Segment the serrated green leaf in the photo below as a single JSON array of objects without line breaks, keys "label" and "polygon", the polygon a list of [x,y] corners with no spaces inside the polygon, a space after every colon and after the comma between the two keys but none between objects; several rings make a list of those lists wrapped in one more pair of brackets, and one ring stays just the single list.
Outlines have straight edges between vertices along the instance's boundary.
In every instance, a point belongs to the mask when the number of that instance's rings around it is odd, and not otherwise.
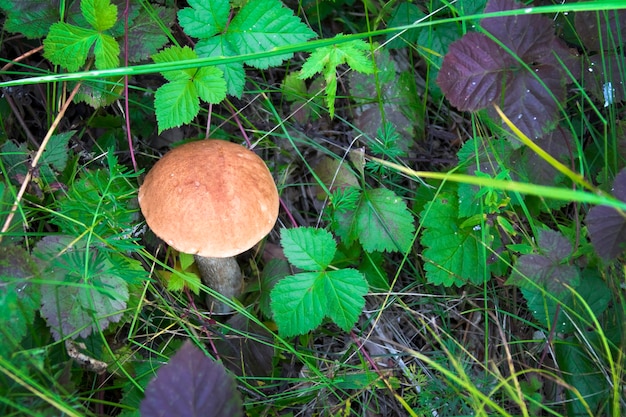
[{"label": "serrated green leaf", "polygon": [[281,229],[281,243],[285,255],[291,264],[301,269],[309,271],[315,271],[324,270],[331,264],[336,252],[336,244],[331,234],[327,230],[308,227],[299,227],[301,228],[287,229]]},{"label": "serrated green leaf", "polygon": [[136,196],[135,181],[131,181],[138,175],[116,164],[115,158],[109,153],[108,158],[109,170],[87,171],[82,177],[71,184],[68,192],[58,199],[55,214],[51,221],[61,232],[72,236],[93,237],[100,239],[106,239],[106,243],[110,250],[116,250],[123,253],[127,251],[136,249],[132,233],[132,229],[136,223],[136,215],[137,209],[133,200]]},{"label": "serrated green leaf", "polygon": [[[215,66],[223,71],[227,86],[227,90],[228,94],[235,96],[239,98],[242,96],[245,83],[245,71],[242,63],[237,62],[226,64],[222,64]],[[196,45],[195,50],[199,57],[210,57],[233,56],[238,54],[231,44],[222,36],[217,36],[210,39],[201,41]]]},{"label": "serrated green leaf", "polygon": [[[570,339],[554,343],[554,350],[560,368],[563,373],[564,382],[573,388],[565,390],[567,401],[566,415],[577,416],[590,415],[586,405],[592,411],[593,415],[607,415],[611,413],[606,405],[611,395],[612,388],[595,356],[589,353],[589,349],[594,349],[593,353],[600,349],[599,345],[582,347],[576,339]],[[588,341],[592,334],[583,334],[584,340]],[[580,401],[579,397],[573,393],[574,388],[584,401]]]},{"label": "serrated green leaf", "polygon": [[481,237],[480,231],[471,228],[463,229],[459,227],[457,194],[449,193],[443,193],[426,205],[420,216],[422,220],[423,232],[421,242],[426,248],[422,254],[426,262],[425,267],[428,281],[434,284],[448,286],[455,285],[460,286],[470,282],[478,284],[484,279],[487,263],[482,254],[480,241]]},{"label": "serrated green leaf", "polygon": [[[278,0],[250,0],[238,13],[231,22],[225,35],[227,40],[232,44],[239,54],[250,54],[267,51],[273,48],[305,42],[317,35],[310,29],[306,25]],[[291,58],[292,53],[287,53],[264,58],[248,59],[245,63],[256,68],[263,69],[281,64],[283,60]]]},{"label": "serrated green leaf", "polygon": [[214,104],[220,103],[226,96],[226,82],[224,78],[224,75],[220,69],[216,67],[204,67],[198,69],[193,79],[193,82],[196,88],[197,93],[200,98],[206,102]]},{"label": "serrated green leaf", "polygon": [[345,331],[349,331],[354,325],[360,314],[365,302],[363,296],[367,294],[368,286],[362,274],[355,270],[348,269],[326,272],[308,272],[286,277],[277,283],[271,293],[271,306],[280,334],[284,336],[291,336],[305,333],[318,327],[326,315],[330,318]]},{"label": "serrated green leaf", "polygon": [[198,295],[200,291],[201,279],[197,274],[190,272],[185,272],[177,271],[173,272],[165,271],[161,273],[164,277],[167,282],[167,289],[170,291],[182,291],[186,287],[190,289],[194,294]]},{"label": "serrated green leaf", "polygon": [[[553,324],[557,333],[566,334],[575,331],[573,319],[577,314],[584,318],[588,317],[588,313],[585,307],[572,295],[571,291],[564,292],[555,298],[555,294],[549,294],[545,289],[535,286],[523,286],[521,290],[530,311],[535,319],[547,330],[552,330]],[[598,317],[605,311],[611,299],[611,293],[597,271],[588,270],[583,272],[583,278],[580,284],[575,290],[578,294],[587,304],[594,315]]]},{"label": "serrated green leaf", "polygon": [[169,128],[176,127],[189,122],[197,115],[200,109],[199,97],[193,82],[188,79],[176,79],[165,84],[158,89],[155,93],[155,110],[158,123],[158,129],[159,133]]},{"label": "serrated green leaf", "polygon": [[50,327],[52,335],[57,341],[66,338],[87,337],[94,332],[105,329],[112,323],[119,322],[129,297],[128,285],[121,277],[114,257],[121,256],[116,253],[107,253],[94,247],[85,248],[84,241],[77,241],[69,236],[46,236],[38,243],[34,251],[41,271],[41,279],[46,281],[41,287],[41,313]]},{"label": "serrated green leaf", "polygon": [[274,258],[265,264],[260,279],[258,288],[252,282],[248,290],[254,291],[258,291],[259,295],[259,307],[262,313],[267,317],[272,317],[272,313],[270,305],[271,301],[270,295],[273,288],[277,282],[291,274],[292,272],[290,265],[285,259]]},{"label": "serrated green leaf", "polygon": [[281,85],[282,94],[285,100],[290,101],[302,101],[306,97],[307,91],[306,83],[300,78],[298,73],[293,72],[286,75]]},{"label": "serrated green leaf", "polygon": [[[325,90],[327,103],[331,119],[334,114],[334,102],[336,97],[337,79],[336,71],[338,66],[347,63],[353,70],[367,74],[373,73],[374,69],[372,62],[366,55],[369,50],[369,45],[361,40],[353,40],[355,41],[346,42],[319,48],[313,52],[304,64],[301,70],[300,78],[305,79],[313,77],[316,73],[321,73],[326,81],[326,86]],[[339,39],[345,36],[340,34],[334,38]]]},{"label": "serrated green leaf", "polygon": [[108,77],[89,80],[83,80],[77,93],[74,100],[76,102],[83,102],[96,109],[112,104],[114,101],[118,100],[123,89],[123,77],[115,76],[117,77]]},{"label": "serrated green leaf", "polygon": [[39,287],[30,282],[38,273],[35,263],[31,260],[31,255],[19,246],[5,246],[0,248],[0,336],[0,355],[9,358],[14,349],[25,335],[29,327],[34,322],[36,313],[40,306],[40,300]]},{"label": "serrated green leaf", "polygon": [[[196,52],[187,46],[182,47],[176,46],[171,46],[153,55],[152,58],[155,63],[177,62],[183,60],[189,60],[198,58]],[[191,67],[190,69],[167,71],[160,73],[169,81],[174,81],[183,78],[190,80],[197,70]]]},{"label": "serrated green leaf", "polygon": [[[410,25],[424,18],[425,14],[421,11],[417,5],[407,2],[403,2],[398,5],[387,25],[390,28]],[[400,33],[392,33],[387,35],[388,44],[387,42],[388,48],[399,48],[416,45],[421,28],[417,28],[415,29],[409,29]]]},{"label": "serrated green leaf", "polygon": [[337,233],[348,246],[358,239],[364,250],[369,252],[380,251],[392,251],[407,252],[411,246],[415,229],[413,222],[413,217],[405,202],[392,191],[386,189],[377,189],[362,191],[356,211],[334,212],[334,223]]},{"label": "serrated green leaf", "polygon": [[44,56],[56,65],[60,65],[71,71],[76,71],[85,63],[88,54],[91,47],[98,37],[98,33],[90,29],[85,29],[67,24],[62,21],[51,26],[50,31],[44,42]]},{"label": "serrated green leaf", "polygon": [[325,285],[323,272],[309,272],[286,277],[278,282],[272,290],[270,305],[279,330],[280,334],[286,337],[305,333],[316,328],[321,324],[325,314]]},{"label": "serrated green leaf", "polygon": [[43,153],[42,158],[43,163],[49,165],[58,171],[62,171],[66,166],[68,154],[68,145],[69,139],[73,136],[76,131],[73,130],[52,135]]},{"label": "serrated green leaf", "polygon": [[113,27],[117,20],[117,6],[110,3],[110,0],[81,0],[80,8],[83,15],[89,24],[98,32],[102,32]]},{"label": "serrated green leaf", "polygon": [[35,0],[9,0],[0,2],[0,8],[6,13],[6,19],[4,23],[3,29],[12,33],[22,33],[26,38],[33,39],[41,38],[47,35],[52,24],[56,23],[60,20],[58,2]]},{"label": "serrated green leaf", "polygon": [[207,1],[195,0],[189,0],[188,3],[190,7],[184,8],[178,12],[178,16],[179,22],[186,34],[198,38],[209,38],[223,31],[226,27],[230,11],[230,5],[228,0]]},{"label": "serrated green leaf", "polygon": [[138,62],[146,59],[157,52],[168,40],[166,33],[163,31],[163,27],[170,27],[175,19],[175,14],[172,9],[158,6],[152,6],[154,10],[153,14],[144,12],[140,13],[138,17],[134,19],[128,30],[128,58],[129,62]]},{"label": "serrated green leaf", "polygon": [[96,37],[94,48],[95,62],[95,67],[99,69],[105,69],[114,68],[119,65],[119,58],[120,50],[119,45],[113,37],[105,34],[101,34]]},{"label": "serrated green leaf", "polygon": [[341,328],[347,332],[351,330],[358,318],[365,304],[365,300],[363,297],[367,294],[368,290],[367,282],[364,277],[359,271],[352,269],[342,269],[340,270],[330,271],[325,275],[327,311],[327,315]]}]

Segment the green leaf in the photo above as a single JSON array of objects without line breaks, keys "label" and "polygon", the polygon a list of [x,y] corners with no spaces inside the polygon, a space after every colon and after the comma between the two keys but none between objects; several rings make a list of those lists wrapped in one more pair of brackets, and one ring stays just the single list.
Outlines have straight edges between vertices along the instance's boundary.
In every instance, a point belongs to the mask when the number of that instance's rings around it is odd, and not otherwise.
[{"label": "green leaf", "polygon": [[51,136],[46,148],[43,153],[42,158],[43,162],[51,166],[58,171],[62,171],[66,166],[68,154],[68,145],[69,139],[73,136],[76,131],[72,130]]},{"label": "green leaf", "polygon": [[0,247],[0,336],[0,355],[8,358],[19,343],[35,320],[35,315],[40,306],[40,300],[39,287],[31,283],[32,278],[38,275],[36,265],[32,260],[31,255],[19,246]]},{"label": "green leaf", "polygon": [[155,93],[155,108],[158,124],[158,129],[159,133],[169,128],[176,127],[189,122],[198,114],[200,107],[198,94],[193,82],[188,79],[178,79],[169,82],[160,87]]},{"label": "green leaf", "polygon": [[365,304],[365,300],[363,297],[367,294],[368,290],[367,282],[359,271],[350,268],[333,271],[329,271],[326,275],[326,289],[327,315],[341,328],[347,332],[353,327],[359,316]]},{"label": "green leaf", "polygon": [[119,58],[120,50],[119,45],[115,39],[109,35],[101,34],[96,38],[94,47],[95,63],[95,67],[99,69],[107,69],[117,67],[119,64]]},{"label": "green leaf", "polygon": [[187,286],[194,294],[198,295],[200,291],[200,287],[202,283],[200,277],[196,273],[184,271],[177,271],[171,272],[167,271],[161,273],[167,281],[167,289],[170,291],[181,291]]},{"label": "green leaf", "polygon": [[270,294],[271,302],[271,309],[281,335],[288,336],[303,334],[314,329],[321,324],[324,317],[329,317],[345,331],[349,331],[357,320],[365,303],[363,296],[367,294],[368,286],[363,274],[353,269],[345,269],[326,271],[336,252],[336,244],[331,234],[323,229],[305,228],[297,228],[281,231],[281,242],[286,256],[296,267],[314,271],[288,276],[276,283]]},{"label": "green leaf", "polygon": [[[245,83],[245,73],[243,65],[240,61],[227,64],[222,64],[215,66],[224,72],[224,77],[226,81],[228,94],[235,96],[239,98],[242,96]],[[233,46],[222,36],[217,36],[210,39],[199,41],[195,48],[196,53],[201,57],[210,57],[231,56],[238,55]]]},{"label": "green leaf", "polygon": [[[272,317],[272,313],[270,305],[271,301],[270,295],[273,288],[278,281],[291,274],[291,268],[288,262],[284,259],[274,258],[265,264],[261,276],[258,287],[259,299],[259,307],[262,313],[267,317]],[[250,287],[247,288],[252,291],[257,291],[255,284],[251,283]]]},{"label": "green leaf", "polygon": [[[521,288],[522,293],[533,316],[545,329],[551,330],[554,324],[557,333],[566,334],[575,331],[575,325],[580,328],[586,328],[590,322],[582,323],[575,318],[578,315],[589,320],[587,310],[577,298],[569,291],[560,294],[555,298],[555,294],[550,294],[543,288],[525,286]],[[606,310],[611,299],[611,293],[605,283],[599,275],[597,270],[585,270],[580,285],[576,288],[576,292],[585,302],[593,314],[598,318]],[[557,311],[559,315],[556,318]]]},{"label": "green leaf", "polygon": [[[198,57],[197,53],[187,46],[182,47],[172,46],[153,55],[152,58],[155,63],[160,63],[175,62],[183,60],[188,60],[197,59]],[[191,79],[194,75],[197,69],[191,68],[190,69],[167,71],[160,73],[169,81],[174,81],[182,78]]]},{"label": "green leaf", "polygon": [[357,320],[365,303],[363,296],[367,294],[368,286],[362,274],[355,270],[348,269],[326,272],[307,272],[286,277],[277,283],[271,293],[271,306],[280,334],[286,337],[305,333],[314,329],[320,325],[324,317],[328,316],[345,331],[349,331]]},{"label": "green leaf", "polygon": [[413,240],[415,229],[413,222],[413,217],[405,202],[392,191],[381,188],[362,191],[357,207],[355,211],[334,212],[333,220],[336,232],[348,246],[358,239],[364,250],[369,252],[380,251],[394,251],[405,252],[409,250]]},{"label": "green leaf", "polygon": [[306,83],[300,78],[298,73],[293,72],[286,75],[281,85],[281,89],[284,99],[288,101],[305,102],[306,100],[307,90]]},{"label": "green leaf", "polygon": [[281,229],[281,243],[285,255],[291,264],[301,269],[311,271],[325,270],[331,264],[336,252],[336,244],[331,234],[327,230],[308,227],[302,227],[291,229]]},{"label": "green leaf", "polygon": [[75,338],[79,336],[85,338],[94,332],[105,329],[112,323],[119,322],[129,297],[128,285],[120,276],[119,264],[114,258],[122,256],[115,253],[107,253],[94,247],[87,248],[82,240],[77,242],[71,236],[46,236],[37,244],[34,253],[38,261],[41,272],[41,277],[46,283],[41,285],[41,313],[50,327],[54,337],[57,341],[69,336]]},{"label": "green leaf", "polygon": [[325,272],[309,272],[286,277],[278,282],[274,287],[270,295],[271,299],[270,305],[280,334],[286,337],[305,333],[319,326],[325,316],[326,304],[324,288]]},{"label": "green leaf", "polygon": [[[180,70],[168,71],[161,73],[169,82],[160,87],[155,94],[155,109],[159,128],[159,132],[169,128],[176,127],[189,122],[197,115],[200,109],[200,98],[207,102],[216,104],[222,101],[226,94],[226,83],[223,77],[223,73],[216,67],[203,67]],[[170,47],[154,55],[153,60],[157,63],[172,62],[197,58],[197,53],[186,46],[184,47]]]},{"label": "green leaf", "polygon": [[88,171],[82,177],[71,184],[67,193],[58,199],[55,214],[51,221],[62,233],[74,236],[81,236],[85,239],[92,238],[105,240],[108,248],[122,252],[135,249],[132,229],[136,223],[136,215],[137,209],[134,200],[136,196],[135,179],[137,174],[131,172],[126,168],[118,166],[111,152],[108,157],[109,170]]},{"label": "green leaf", "polygon": [[[590,346],[581,346],[574,338],[563,341],[557,341],[554,345],[555,352],[559,367],[563,376],[564,382],[577,391],[583,398],[583,402],[569,389],[565,390],[567,401],[567,415],[574,416],[590,415],[586,404],[594,415],[610,415],[607,405],[601,406],[609,400],[612,390],[605,374],[605,370],[600,367],[595,356],[590,355],[589,349],[595,349],[591,352],[596,352],[601,348]],[[590,335],[584,336],[586,341]]]},{"label": "green leaf", "polygon": [[0,3],[0,8],[5,12],[6,18],[3,29],[12,33],[22,33],[26,38],[33,39],[41,38],[47,35],[52,25],[60,20],[58,3],[53,1],[27,0],[2,0]]},{"label": "green leaf", "polygon": [[87,21],[93,28],[99,32],[102,32],[113,27],[117,20],[117,15],[118,11],[116,6],[110,3],[110,0],[81,0],[80,8],[83,15]]},{"label": "green leaf", "polygon": [[[306,25],[278,0],[250,0],[232,20],[225,35],[227,39],[235,48],[239,54],[251,54],[268,51],[273,48],[302,43],[316,36],[314,32],[310,29]],[[278,65],[284,60],[291,58],[293,53],[275,55],[270,57],[245,60],[246,64],[262,69]]]},{"label": "green leaf", "polygon": [[[425,14],[421,11],[417,5],[407,2],[403,2],[397,7],[387,25],[388,28],[411,25],[411,24],[424,18]],[[420,31],[420,27],[415,29],[411,29],[398,33],[392,33],[387,35],[387,47],[392,49],[416,45]]]},{"label": "green leaf", "polygon": [[60,65],[71,71],[77,71],[85,62],[90,49],[93,44],[97,39],[98,33],[91,29],[85,29],[67,24],[63,22],[52,24],[48,35],[44,41],[44,56],[56,65]]},{"label": "green leaf", "polygon": [[198,38],[209,38],[223,31],[226,27],[230,11],[230,5],[228,0],[207,1],[195,0],[188,0],[189,7],[184,8],[178,12],[178,16],[179,22],[186,34]]},{"label": "green leaf", "polygon": [[194,86],[195,86],[199,97],[206,102],[216,104],[220,102],[225,98],[227,90],[223,72],[218,67],[204,67],[198,69],[196,74],[193,79]]},{"label": "green leaf", "polygon": [[[316,73],[321,73],[326,81],[326,99],[331,119],[334,114],[334,103],[336,96],[337,79],[336,70],[338,66],[346,63],[354,70],[366,74],[373,73],[374,69],[372,62],[366,55],[370,50],[370,45],[361,40],[353,40],[355,41],[346,42],[319,48],[313,52],[304,64],[301,70],[300,78],[305,79],[313,77]],[[345,35],[339,34],[334,38],[339,40]]]},{"label": "green leaf", "polygon": [[170,27],[175,19],[175,14],[172,9],[156,6],[152,6],[154,10],[153,14],[144,12],[140,13],[138,17],[134,19],[128,30],[128,58],[130,62],[138,62],[146,59],[157,52],[168,40],[167,35],[163,32],[163,27]]},{"label": "green leaf", "polygon": [[484,279],[487,266],[487,261],[483,253],[481,231],[469,227],[464,229],[459,227],[457,195],[453,193],[443,193],[426,205],[423,211],[420,215],[424,229],[421,242],[426,248],[421,254],[426,262],[425,267],[428,281],[434,284],[448,286],[455,285],[460,286],[469,282],[480,284]]}]

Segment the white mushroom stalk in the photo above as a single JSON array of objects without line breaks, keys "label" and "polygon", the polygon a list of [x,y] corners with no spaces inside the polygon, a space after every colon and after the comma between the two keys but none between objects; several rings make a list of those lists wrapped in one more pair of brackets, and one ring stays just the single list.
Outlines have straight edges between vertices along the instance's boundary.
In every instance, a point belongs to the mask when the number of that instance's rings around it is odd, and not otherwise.
[{"label": "white mushroom stalk", "polygon": [[[251,248],[270,232],[278,218],[279,198],[275,183],[265,163],[255,153],[240,145],[220,140],[204,140],[180,145],[166,154],[154,166],[146,176],[139,190],[139,205],[147,223],[154,233],[179,252],[194,254],[204,283],[227,298],[234,298],[242,293],[244,281],[239,266],[233,257]],[[233,309],[209,296],[207,301],[215,313],[228,313]]]}]

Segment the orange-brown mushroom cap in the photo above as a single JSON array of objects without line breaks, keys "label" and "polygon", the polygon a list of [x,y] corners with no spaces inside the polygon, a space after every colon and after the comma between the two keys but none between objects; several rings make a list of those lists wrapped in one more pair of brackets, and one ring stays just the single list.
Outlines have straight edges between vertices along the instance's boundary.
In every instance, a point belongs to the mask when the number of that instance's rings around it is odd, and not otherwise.
[{"label": "orange-brown mushroom cap", "polygon": [[250,249],[271,231],[277,219],[279,207],[279,198],[275,183],[264,161],[253,152],[240,145],[220,140],[203,140],[182,145],[166,153],[147,174],[138,194],[139,204],[147,223],[154,233],[178,251],[208,257],[231,257]]}]

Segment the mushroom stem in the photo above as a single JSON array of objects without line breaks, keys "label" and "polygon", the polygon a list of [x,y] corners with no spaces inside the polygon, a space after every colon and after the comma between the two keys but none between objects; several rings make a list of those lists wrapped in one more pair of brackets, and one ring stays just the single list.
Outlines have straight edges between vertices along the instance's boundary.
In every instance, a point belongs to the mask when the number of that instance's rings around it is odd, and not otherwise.
[{"label": "mushroom stem", "polygon": [[[203,283],[225,297],[230,299],[238,296],[242,293],[244,281],[240,267],[234,257],[221,258],[209,257],[205,257],[198,255],[193,255],[201,276]],[[207,294],[207,303],[209,307],[214,313],[223,314],[232,313],[232,308],[226,304]]]}]

